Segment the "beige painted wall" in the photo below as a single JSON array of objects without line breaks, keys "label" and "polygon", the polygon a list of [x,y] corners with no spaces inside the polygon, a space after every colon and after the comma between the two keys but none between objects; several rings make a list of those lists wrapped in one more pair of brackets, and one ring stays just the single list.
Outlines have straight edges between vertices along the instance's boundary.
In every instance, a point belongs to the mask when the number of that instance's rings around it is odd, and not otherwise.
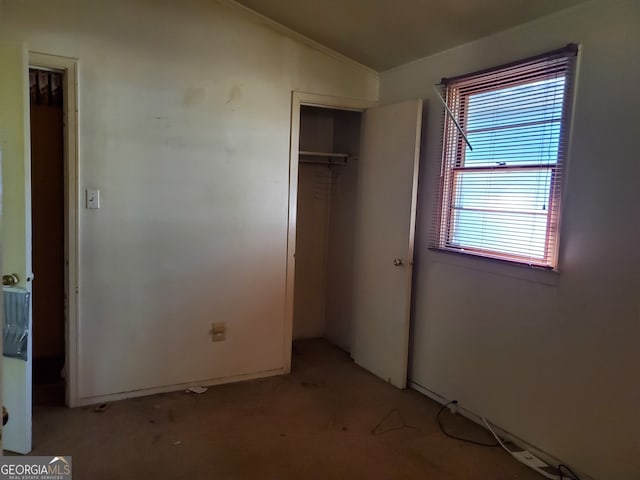
[{"label": "beige painted wall", "polygon": [[[377,99],[377,73],[289,38],[234,7],[206,0],[85,2],[79,0],[64,2],[6,0],[2,2],[2,31],[10,37],[27,40],[30,50],[79,58],[80,188],[101,188],[102,209],[80,211],[79,395],[86,400],[99,395],[276,370],[283,367],[283,341],[291,90],[370,99]],[[213,344],[208,333],[213,321],[227,321],[227,341]]]},{"label": "beige painted wall", "polygon": [[[640,69],[640,4],[636,1],[598,1],[435,55],[381,74],[381,103],[419,96],[429,102],[421,171],[411,378],[414,382],[448,399],[458,399],[463,407],[487,417],[501,427],[596,478],[615,480],[640,479],[640,385],[638,340],[640,336],[640,222],[640,165],[637,145]],[[564,206],[559,274],[540,272],[427,250],[434,191],[439,173],[442,109],[431,89],[443,77],[461,74],[557,48],[569,42],[579,42],[583,46]]]}]

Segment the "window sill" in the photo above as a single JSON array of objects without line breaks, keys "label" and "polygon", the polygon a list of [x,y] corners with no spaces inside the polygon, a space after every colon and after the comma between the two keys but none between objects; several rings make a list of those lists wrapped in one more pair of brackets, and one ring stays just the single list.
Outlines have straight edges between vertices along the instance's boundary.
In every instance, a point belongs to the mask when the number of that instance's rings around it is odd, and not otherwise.
[{"label": "window sill", "polygon": [[540,267],[532,266],[520,263],[465,253],[429,247],[429,260],[433,262],[486,272],[491,274],[509,277],[530,282],[552,286],[558,285],[560,275],[558,271]]}]

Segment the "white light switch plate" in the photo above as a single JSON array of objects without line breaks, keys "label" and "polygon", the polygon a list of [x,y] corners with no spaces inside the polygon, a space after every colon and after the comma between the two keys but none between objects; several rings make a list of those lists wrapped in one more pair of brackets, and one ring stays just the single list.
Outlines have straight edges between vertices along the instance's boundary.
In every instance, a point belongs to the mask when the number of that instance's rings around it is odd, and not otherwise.
[{"label": "white light switch plate", "polygon": [[86,209],[100,209],[100,189],[86,189]]}]

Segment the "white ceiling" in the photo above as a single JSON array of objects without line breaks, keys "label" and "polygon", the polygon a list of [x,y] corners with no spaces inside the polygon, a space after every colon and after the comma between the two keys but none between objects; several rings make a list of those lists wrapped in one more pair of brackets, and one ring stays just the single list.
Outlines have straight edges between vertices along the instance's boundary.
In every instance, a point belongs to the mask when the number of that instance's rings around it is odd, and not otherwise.
[{"label": "white ceiling", "polygon": [[378,71],[383,71],[396,66],[514,26],[562,9],[581,3],[586,0],[235,0],[239,3],[293,30]]}]

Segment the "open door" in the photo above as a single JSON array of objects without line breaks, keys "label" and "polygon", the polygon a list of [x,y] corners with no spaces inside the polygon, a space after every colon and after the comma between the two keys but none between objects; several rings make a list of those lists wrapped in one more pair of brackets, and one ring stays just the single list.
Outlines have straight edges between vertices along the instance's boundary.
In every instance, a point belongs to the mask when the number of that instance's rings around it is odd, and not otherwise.
[{"label": "open door", "polygon": [[411,100],[396,104],[368,109],[363,114],[362,138],[358,193],[357,221],[355,239],[352,356],[356,363],[399,388],[406,388],[407,375],[414,236],[417,193],[417,181],[422,113],[422,100]]},{"label": "open door", "polygon": [[[3,214],[2,195],[3,191],[2,186],[2,145],[1,122],[0,125],[0,234],[3,230]],[[0,290],[0,327],[4,328],[4,317],[3,294],[2,288]],[[2,368],[0,368],[0,410],[2,410],[4,403],[4,397],[2,381]],[[3,449],[2,434],[3,426],[1,421],[0,424],[0,455],[2,455]],[[1,237],[0,239],[0,272],[2,272],[3,263],[2,262],[2,248],[3,242]],[[2,358],[3,350],[2,342],[0,342],[0,359]]]},{"label": "open door", "polygon": [[[31,452],[32,428],[32,416],[31,302],[31,265],[29,133],[28,66],[28,54],[25,43],[0,41],[0,151],[2,158],[2,232],[1,245],[4,307],[2,373],[2,390],[3,402],[9,412],[9,420],[2,432],[2,446],[6,450],[24,454]],[[14,275],[8,279],[9,286],[4,286],[4,274]]]}]

